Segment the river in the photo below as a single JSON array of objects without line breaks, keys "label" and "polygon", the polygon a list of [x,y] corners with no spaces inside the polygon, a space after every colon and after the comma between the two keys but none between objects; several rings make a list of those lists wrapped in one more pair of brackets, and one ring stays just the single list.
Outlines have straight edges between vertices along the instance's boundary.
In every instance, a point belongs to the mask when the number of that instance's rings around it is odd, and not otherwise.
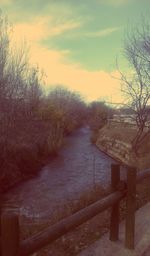
[{"label": "river", "polygon": [[4,202],[9,205],[18,207],[21,214],[27,217],[32,217],[41,218],[50,215],[57,207],[65,204],[69,200],[74,200],[78,199],[81,193],[94,186],[94,184],[99,184],[103,187],[107,187],[110,183],[110,166],[113,160],[103,153],[98,150],[90,141],[90,129],[87,127],[81,128],[76,131],[70,136],[66,137],[65,142],[57,157],[50,161],[38,174],[38,175],[29,180],[23,182],[12,189],[4,195]]}]

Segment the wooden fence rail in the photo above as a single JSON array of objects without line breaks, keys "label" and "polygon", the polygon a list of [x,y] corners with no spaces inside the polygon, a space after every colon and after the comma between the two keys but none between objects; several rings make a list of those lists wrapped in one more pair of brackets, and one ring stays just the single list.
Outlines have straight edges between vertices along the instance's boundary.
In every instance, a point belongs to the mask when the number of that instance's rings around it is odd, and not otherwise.
[{"label": "wooden fence rail", "polygon": [[29,255],[35,252],[45,246],[49,244],[63,235],[72,230],[76,227],[82,224],[96,215],[111,207],[110,234],[110,240],[114,241],[118,240],[119,236],[119,206],[120,200],[127,196],[126,219],[125,242],[125,246],[130,249],[134,249],[134,241],[135,219],[136,188],[136,183],[140,181],[145,178],[150,177],[150,169],[136,174],[136,169],[128,166],[127,173],[127,181],[120,181],[120,166],[117,164],[111,164],[111,188],[112,192],[104,198],[94,203],[72,215],[66,218],[38,233],[20,242],[19,233],[20,235],[19,226],[19,215],[15,212],[4,210],[1,214],[1,237],[0,241],[1,245],[0,256],[22,256]]}]

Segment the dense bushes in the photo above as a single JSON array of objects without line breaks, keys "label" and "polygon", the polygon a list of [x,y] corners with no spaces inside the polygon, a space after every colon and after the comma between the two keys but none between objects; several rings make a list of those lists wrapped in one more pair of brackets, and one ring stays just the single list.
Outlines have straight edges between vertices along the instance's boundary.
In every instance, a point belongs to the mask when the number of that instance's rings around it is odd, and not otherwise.
[{"label": "dense bushes", "polygon": [[81,98],[77,93],[72,92],[65,88],[60,86],[57,86],[50,91],[47,97],[45,97],[40,109],[40,115],[42,119],[46,119],[49,120],[50,124],[50,131],[48,135],[47,142],[48,151],[52,154],[56,154],[61,145],[62,145],[64,136],[69,134],[74,131],[73,130],[77,128],[83,124],[86,112],[86,108],[85,104]]},{"label": "dense bushes", "polygon": [[37,159],[34,143],[35,139],[31,135],[32,127],[29,122],[37,116],[37,110],[42,96],[41,81],[41,74],[37,67],[30,67],[28,59],[27,48],[22,45],[18,50],[13,46],[11,40],[11,28],[6,18],[0,15],[0,161],[1,165],[0,176],[0,184],[1,190],[6,188],[18,180],[28,172],[32,173]]},{"label": "dense bushes", "polygon": [[83,123],[86,109],[85,105],[79,94],[70,91],[62,87],[57,87],[51,91],[48,96],[48,100],[49,108],[52,114],[54,121],[56,120],[57,125],[59,122],[63,131],[63,133],[68,134],[78,127]]}]

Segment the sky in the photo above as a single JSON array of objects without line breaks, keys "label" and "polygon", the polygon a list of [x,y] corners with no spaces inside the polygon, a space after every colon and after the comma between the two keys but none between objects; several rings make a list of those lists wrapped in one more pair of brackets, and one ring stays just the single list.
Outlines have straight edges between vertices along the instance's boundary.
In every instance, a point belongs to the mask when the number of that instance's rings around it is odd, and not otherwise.
[{"label": "sky", "polygon": [[120,81],[114,78],[119,78],[119,74],[116,65],[116,58],[118,61],[120,69],[124,70],[128,70],[128,64],[123,54],[123,47],[124,37],[128,27],[140,23],[141,15],[148,17],[150,8],[150,0],[0,0],[0,7],[3,13],[7,15],[9,20],[13,24],[14,38],[17,45],[26,40],[30,48],[30,60],[35,66],[36,62],[45,72],[45,89],[48,90],[51,86],[58,85],[63,85],[72,90],[80,92],[89,101],[98,99],[115,102],[121,102],[122,100]]}]

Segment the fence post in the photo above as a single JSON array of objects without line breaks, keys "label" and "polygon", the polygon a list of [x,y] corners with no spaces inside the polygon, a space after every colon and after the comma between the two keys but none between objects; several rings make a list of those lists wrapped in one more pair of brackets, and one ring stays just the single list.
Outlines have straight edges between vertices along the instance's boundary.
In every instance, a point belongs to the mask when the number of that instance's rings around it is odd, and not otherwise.
[{"label": "fence post", "polygon": [[135,219],[136,201],[136,168],[134,167],[129,167],[127,171],[127,193],[126,210],[126,216],[125,233],[125,247],[129,249],[134,249],[134,244],[135,226]]},{"label": "fence post", "polygon": [[[1,220],[0,223],[0,256],[2,256],[1,251]],[[0,221],[1,219],[1,200],[0,202]]]},{"label": "fence post", "polygon": [[3,210],[1,214],[1,255],[4,256],[16,256],[19,248],[19,217],[17,213],[13,210]]},{"label": "fence post", "polygon": [[[120,202],[118,202],[114,204],[111,210],[111,214],[110,227],[110,239],[111,241],[115,241],[118,240],[119,236],[119,206]],[[112,192],[116,191],[117,190],[117,186],[120,180],[120,165],[118,164],[111,164],[111,188]]]}]

